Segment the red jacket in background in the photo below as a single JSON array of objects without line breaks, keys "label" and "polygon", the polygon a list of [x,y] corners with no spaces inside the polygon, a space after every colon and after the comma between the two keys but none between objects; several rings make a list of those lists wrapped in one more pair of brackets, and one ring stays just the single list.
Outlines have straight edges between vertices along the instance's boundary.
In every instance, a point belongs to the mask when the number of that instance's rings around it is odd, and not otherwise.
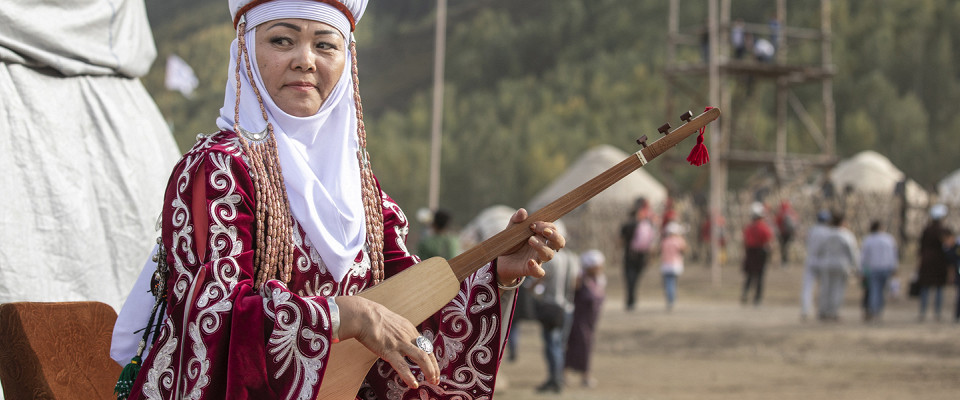
[{"label": "red jacket in background", "polygon": [[743,236],[744,244],[746,248],[758,248],[765,247],[770,243],[773,238],[773,234],[771,229],[764,219],[760,218],[755,220],[744,229]]}]

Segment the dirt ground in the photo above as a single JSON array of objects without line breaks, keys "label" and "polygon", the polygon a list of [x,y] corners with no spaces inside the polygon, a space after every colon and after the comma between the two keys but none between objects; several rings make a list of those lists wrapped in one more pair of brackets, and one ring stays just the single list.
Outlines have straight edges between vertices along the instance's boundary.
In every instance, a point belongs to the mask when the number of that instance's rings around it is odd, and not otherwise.
[{"label": "dirt ground", "polygon": [[[777,266],[768,267],[764,302],[758,307],[740,305],[739,292],[742,276],[733,264],[724,268],[719,289],[712,286],[710,272],[704,266],[690,265],[680,278],[678,301],[672,312],[666,312],[658,270],[648,268],[641,283],[639,307],[631,312],[624,311],[620,271],[608,271],[609,285],[591,367],[598,385],[590,390],[581,386],[580,377],[568,371],[567,386],[562,394],[537,394],[534,389],[546,378],[539,324],[531,321],[519,321],[520,336],[517,360],[511,362],[504,358],[495,398],[501,400],[556,398],[561,399],[633,399],[637,400],[684,399],[873,399],[960,399],[960,325],[952,322],[956,294],[954,285],[946,288],[942,323],[928,315],[926,322],[918,323],[918,300],[904,297],[891,299],[881,322],[864,324],[859,306],[862,293],[859,283],[851,280],[839,322],[829,323],[800,319],[799,299],[802,265],[793,263],[784,268]],[[900,274],[903,279],[911,272],[903,267]]]}]

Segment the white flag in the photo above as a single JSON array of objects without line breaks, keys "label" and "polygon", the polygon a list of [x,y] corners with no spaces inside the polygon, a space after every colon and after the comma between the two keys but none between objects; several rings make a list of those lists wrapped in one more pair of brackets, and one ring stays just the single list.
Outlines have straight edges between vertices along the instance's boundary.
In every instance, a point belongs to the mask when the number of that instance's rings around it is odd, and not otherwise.
[{"label": "white flag", "polygon": [[194,90],[198,87],[198,80],[193,70],[183,59],[176,55],[171,54],[167,60],[166,66],[165,87],[169,90],[175,90],[181,92],[186,98],[191,98]]}]

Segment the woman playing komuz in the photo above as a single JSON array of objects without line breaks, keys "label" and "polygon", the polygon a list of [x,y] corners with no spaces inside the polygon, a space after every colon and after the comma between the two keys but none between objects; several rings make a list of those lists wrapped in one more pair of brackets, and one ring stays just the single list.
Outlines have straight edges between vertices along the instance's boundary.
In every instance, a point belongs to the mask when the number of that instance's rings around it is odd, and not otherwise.
[{"label": "woman playing komuz", "polygon": [[[250,399],[315,399],[325,376],[332,342],[354,338],[381,358],[368,373],[358,399],[490,398],[513,310],[515,286],[526,276],[543,277],[541,263],[549,260],[566,242],[551,223],[526,221],[526,210],[518,210],[509,223],[528,223],[532,236],[517,252],[502,256],[464,280],[455,299],[418,326],[372,301],[353,295],[419,262],[404,246],[407,220],[397,204],[380,189],[368,162],[359,96],[352,33],[365,8],[366,0],[229,0],[236,27],[224,103],[216,123],[222,131],[200,139],[173,170],[165,197],[161,234],[168,267],[166,319],[133,385],[131,398]],[[433,350],[414,342],[420,335],[431,341]]]}]

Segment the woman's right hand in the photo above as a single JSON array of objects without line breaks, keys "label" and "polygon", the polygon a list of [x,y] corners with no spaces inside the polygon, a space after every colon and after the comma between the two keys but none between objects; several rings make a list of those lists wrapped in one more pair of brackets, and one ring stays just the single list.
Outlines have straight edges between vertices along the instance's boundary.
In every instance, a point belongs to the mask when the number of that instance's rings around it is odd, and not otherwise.
[{"label": "woman's right hand", "polygon": [[417,388],[419,384],[406,359],[410,360],[420,368],[426,381],[435,385],[439,383],[439,367],[435,355],[427,353],[415,345],[415,339],[421,334],[410,321],[375,302],[358,296],[338,296],[336,300],[340,314],[340,325],[339,338],[343,340],[355,338],[372,352],[389,363],[397,372],[400,378],[411,388]]}]

